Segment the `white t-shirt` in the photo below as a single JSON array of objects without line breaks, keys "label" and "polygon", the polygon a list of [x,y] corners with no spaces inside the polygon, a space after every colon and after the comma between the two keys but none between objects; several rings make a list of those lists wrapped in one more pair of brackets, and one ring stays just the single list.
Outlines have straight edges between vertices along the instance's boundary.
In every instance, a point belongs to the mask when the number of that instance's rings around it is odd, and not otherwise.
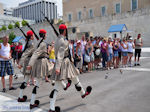
[{"label": "white t-shirt", "polygon": [[82,41],[81,39],[81,44],[82,54],[85,54],[85,51],[86,41]]},{"label": "white t-shirt", "polygon": [[100,48],[103,42],[101,40],[99,43]]},{"label": "white t-shirt", "polygon": [[[128,49],[124,49],[122,46],[122,52],[128,52]],[[126,45],[123,41],[122,43],[125,48],[127,48],[127,43]]]},{"label": "white t-shirt", "polygon": [[[10,54],[10,45],[8,43],[8,46],[4,46],[3,43],[0,43],[1,48],[0,49],[0,55],[5,57],[9,58]],[[0,61],[4,61],[4,59],[2,58],[0,58]]]},{"label": "white t-shirt", "polygon": [[133,42],[128,42],[128,52],[133,53]]},{"label": "white t-shirt", "polygon": [[73,51],[72,53],[73,45],[71,44],[69,44],[69,48],[71,55],[72,57],[73,55]]}]

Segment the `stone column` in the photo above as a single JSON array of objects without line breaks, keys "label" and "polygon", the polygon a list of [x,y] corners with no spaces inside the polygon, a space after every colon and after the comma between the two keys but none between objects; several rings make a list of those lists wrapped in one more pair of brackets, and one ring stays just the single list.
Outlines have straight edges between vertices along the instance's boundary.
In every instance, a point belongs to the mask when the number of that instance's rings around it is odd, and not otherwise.
[{"label": "stone column", "polygon": [[51,5],[51,19],[55,18],[52,16],[54,15],[53,12],[53,2]]},{"label": "stone column", "polygon": [[50,11],[50,21],[52,18],[52,12],[51,7],[52,3],[50,3],[50,9],[49,7]]}]

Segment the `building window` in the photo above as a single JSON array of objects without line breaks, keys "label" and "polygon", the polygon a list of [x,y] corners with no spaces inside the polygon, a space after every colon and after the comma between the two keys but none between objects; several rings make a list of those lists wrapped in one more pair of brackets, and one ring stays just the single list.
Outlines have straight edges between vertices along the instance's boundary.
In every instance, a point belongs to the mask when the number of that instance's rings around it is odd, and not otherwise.
[{"label": "building window", "polygon": [[116,13],[121,13],[120,3],[118,3],[117,2],[116,6],[115,10],[116,8]]},{"label": "building window", "polygon": [[71,22],[72,20],[72,15],[70,14],[68,14],[68,21]]},{"label": "building window", "polygon": [[104,16],[106,15],[106,7],[104,5],[101,9],[101,13],[103,17]]},{"label": "building window", "polygon": [[82,12],[80,10],[78,13],[78,20],[81,20],[82,18]]},{"label": "building window", "polygon": [[94,14],[93,16],[93,10],[91,8],[89,11],[89,18],[93,18]]},{"label": "building window", "polygon": [[131,4],[132,8],[131,6],[133,12],[135,10],[138,8],[138,0],[131,0]]}]

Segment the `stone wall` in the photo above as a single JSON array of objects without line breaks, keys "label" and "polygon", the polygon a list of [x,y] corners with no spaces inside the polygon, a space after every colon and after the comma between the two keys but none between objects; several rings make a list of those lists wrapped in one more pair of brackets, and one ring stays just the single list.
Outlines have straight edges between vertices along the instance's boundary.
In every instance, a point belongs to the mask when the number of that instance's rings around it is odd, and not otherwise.
[{"label": "stone wall", "polygon": [[99,35],[105,36],[109,36],[108,30],[111,25],[120,24],[126,24],[128,30],[134,31],[133,32],[129,34],[133,36],[134,39],[136,37],[138,33],[141,33],[144,41],[144,46],[150,46],[150,13],[150,8],[145,8],[147,9],[142,9],[132,12],[128,12],[120,14],[107,16],[103,17],[97,17],[93,19],[89,19],[82,21],[70,23],[73,28],[74,26],[79,28],[80,30],[80,32],[93,32],[94,36]]},{"label": "stone wall", "polygon": [[[89,10],[92,9],[94,13],[93,16],[94,17],[104,16],[102,14],[102,7],[104,6],[106,7],[106,11],[105,15],[107,16],[108,15],[115,14],[116,12],[116,4],[120,3],[120,9],[121,13],[124,13],[128,11],[132,11],[131,7],[132,1],[133,0],[66,0],[64,1],[63,2],[63,15],[64,13],[63,17],[64,21],[68,21],[68,14],[71,14],[72,16],[72,21],[78,21],[78,12],[81,12],[81,18],[82,20],[85,19],[89,18]],[[137,4],[138,9],[146,8],[150,6],[150,0],[137,0],[138,3]]]},{"label": "stone wall", "polygon": [[3,9],[3,5],[4,4],[0,3],[0,14],[3,14],[4,13]]},{"label": "stone wall", "polygon": [[[39,30],[41,29],[45,29],[47,32],[47,37],[46,42],[49,43],[53,41],[55,41],[56,37],[56,35],[55,35],[53,30],[49,24],[48,22],[42,22],[44,23],[40,23],[32,25],[30,26],[33,28],[37,35],[38,35]],[[8,35],[9,33],[14,32],[15,35],[18,36],[23,36],[23,35],[18,28],[14,28],[13,30],[1,31],[0,33],[0,37],[3,37],[4,35]],[[28,30],[31,30],[27,27],[22,27],[21,29],[26,33]],[[58,29],[58,26],[55,25],[55,28]]]}]

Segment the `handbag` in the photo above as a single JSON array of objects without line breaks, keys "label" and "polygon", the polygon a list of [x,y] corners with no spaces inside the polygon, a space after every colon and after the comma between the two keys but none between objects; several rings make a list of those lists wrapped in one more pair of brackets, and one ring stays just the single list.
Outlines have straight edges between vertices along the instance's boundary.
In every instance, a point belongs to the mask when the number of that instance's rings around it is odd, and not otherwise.
[{"label": "handbag", "polygon": [[90,56],[86,54],[85,53],[84,60],[85,62],[89,63],[90,61]]},{"label": "handbag", "polygon": [[78,62],[82,59],[80,58],[75,54],[75,60],[74,58],[75,62]]}]

